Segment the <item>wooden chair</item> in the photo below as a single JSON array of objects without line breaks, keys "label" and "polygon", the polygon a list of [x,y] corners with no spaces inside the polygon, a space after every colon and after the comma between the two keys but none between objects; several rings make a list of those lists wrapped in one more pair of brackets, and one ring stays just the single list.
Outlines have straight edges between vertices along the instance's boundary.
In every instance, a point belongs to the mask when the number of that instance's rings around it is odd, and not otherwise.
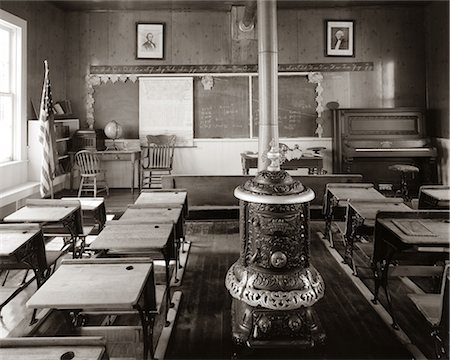
[{"label": "wooden chair", "polygon": [[91,152],[87,150],[83,150],[75,153],[75,158],[76,162],[80,169],[81,180],[79,188],[78,197],[80,197],[83,191],[89,191],[93,192],[93,196],[96,197],[98,192],[102,191],[106,191],[107,195],[109,195],[109,190],[108,186],[106,182],[105,171],[100,168],[100,161],[96,155],[96,154]]},{"label": "wooden chair", "polygon": [[147,135],[147,145],[144,149],[142,163],[142,177],[141,182],[142,188],[146,187],[151,188],[161,188],[161,175],[170,175],[172,170],[174,150],[176,138],[176,135]]},{"label": "wooden chair", "polygon": [[445,267],[442,280],[441,290],[439,294],[410,294],[408,295],[413,302],[431,325],[432,326],[431,335],[434,341],[436,359],[448,358],[449,354],[449,303],[450,299],[449,295],[450,287],[450,266],[448,263]]}]

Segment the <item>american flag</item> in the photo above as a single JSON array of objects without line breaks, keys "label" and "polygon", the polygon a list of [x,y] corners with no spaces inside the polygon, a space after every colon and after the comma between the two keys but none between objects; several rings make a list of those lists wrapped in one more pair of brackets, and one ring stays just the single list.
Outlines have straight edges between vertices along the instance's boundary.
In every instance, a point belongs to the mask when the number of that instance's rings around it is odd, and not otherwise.
[{"label": "american flag", "polygon": [[40,109],[39,119],[40,127],[39,140],[42,145],[43,152],[40,181],[40,192],[42,197],[45,197],[49,195],[53,198],[53,179],[55,178],[58,158],[57,157],[55,136],[54,127],[54,119],[50,80],[49,79],[49,69],[47,60],[44,61],[45,71],[44,81]]}]

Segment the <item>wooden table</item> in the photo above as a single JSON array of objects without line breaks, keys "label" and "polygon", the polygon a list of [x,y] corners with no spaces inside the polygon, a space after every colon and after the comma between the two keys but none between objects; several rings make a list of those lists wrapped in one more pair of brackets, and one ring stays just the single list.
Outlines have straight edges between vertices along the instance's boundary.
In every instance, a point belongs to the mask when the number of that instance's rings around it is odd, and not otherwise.
[{"label": "wooden table", "polygon": [[89,213],[98,225],[98,231],[100,232],[103,228],[106,222],[106,211],[104,198],[100,197],[93,198],[85,197],[64,197],[60,200],[79,201],[81,206],[81,210],[83,214],[83,219],[85,219],[85,213]]},{"label": "wooden table", "polygon": [[331,228],[331,224],[335,216],[335,212],[338,207],[347,206],[348,201],[351,199],[384,199],[385,197],[375,189],[373,184],[367,183],[329,183],[326,187],[324,199],[324,210],[323,210],[325,221],[325,232],[324,237],[329,240],[332,247],[334,246]]},{"label": "wooden table", "polygon": [[20,359],[35,360],[59,360],[63,359],[98,360],[104,359],[105,349],[105,341],[98,337],[24,337],[22,338],[10,338],[0,339],[0,359],[5,360],[16,360]]},{"label": "wooden table", "polygon": [[[135,170],[137,170],[137,175],[138,189],[141,189],[140,179],[141,175],[141,150],[109,150],[105,151],[93,151],[97,155],[101,161],[130,161],[131,191],[134,194],[135,176]],[[69,152],[71,166],[70,179],[70,188],[73,189],[73,174],[75,166],[74,158],[76,153],[74,152]]]},{"label": "wooden table", "polygon": [[[47,268],[44,240],[42,231],[39,224],[0,224],[0,269],[18,269],[29,268],[34,272],[37,284],[37,288],[41,286],[45,280],[45,276]],[[27,286],[26,282],[7,294],[0,304],[0,310],[19,293]]]},{"label": "wooden table", "polygon": [[172,223],[154,223],[153,224],[128,222],[123,220],[121,221],[110,221],[104,229],[90,245],[90,250],[107,250],[108,254],[123,254],[137,256],[146,256],[150,253],[158,252],[162,254],[165,261],[167,295],[166,320],[167,318],[167,312],[170,306],[170,275],[169,270],[170,259],[175,257],[175,235],[174,228]]},{"label": "wooden table", "polygon": [[450,187],[446,185],[428,185],[420,187],[419,192],[419,203],[418,205],[419,209],[423,209],[436,210],[440,209],[444,210],[446,209],[450,209]]},{"label": "wooden table", "polygon": [[[287,170],[294,170],[300,168],[308,168],[308,174],[320,174],[323,168],[323,157],[319,155],[320,156],[303,156],[298,159],[286,160],[281,166],[282,169]],[[242,170],[244,175],[249,175],[249,168],[258,168],[258,155],[256,154],[241,153],[241,158]]]},{"label": "wooden table", "polygon": [[[79,201],[56,200],[50,199],[31,199],[27,201],[25,206],[13,213],[3,219],[6,222],[41,223],[44,235],[53,234],[55,230],[54,226],[62,225],[62,230],[67,230],[66,235],[70,235],[73,253],[73,257],[77,257],[76,245],[76,241],[79,235],[83,233],[83,229],[81,211],[81,206]],[[64,237],[65,233],[58,234]]]},{"label": "wooden table", "polygon": [[354,242],[356,236],[369,235],[373,235],[375,225],[376,215],[379,211],[403,211],[408,212],[413,210],[403,203],[403,198],[385,198],[383,199],[362,199],[350,200],[348,204],[348,210],[346,222],[345,245],[345,251],[344,260],[353,270],[353,274],[357,276],[357,271],[353,259]]},{"label": "wooden table", "polygon": [[112,314],[119,312],[133,310],[138,312],[143,330],[144,359],[148,359],[148,350],[153,358],[153,331],[154,313],[156,309],[156,303],[153,267],[151,259],[112,259],[64,260],[56,271],[36,292],[28,301],[26,307],[38,309],[48,308],[62,310],[74,314],[71,319],[77,326],[79,313],[82,309],[86,311],[94,310]]},{"label": "wooden table", "polygon": [[[388,310],[392,318],[393,326],[397,328],[397,323],[393,312],[390,294],[388,289],[389,271],[389,267],[392,261],[408,259],[413,261],[417,261],[417,256],[425,254],[429,257],[433,254],[431,264],[434,269],[439,268],[434,266],[436,261],[446,261],[449,257],[450,219],[450,211],[436,211],[418,210],[420,211],[402,212],[379,212],[376,217],[374,247],[372,266],[375,278],[374,303],[378,302],[378,295],[380,286],[382,286],[386,295],[388,306]],[[398,265],[394,267],[397,274],[400,275],[398,268],[402,267]],[[412,273],[409,268],[409,275],[421,275]],[[419,271],[423,271],[423,266],[418,268]]]}]

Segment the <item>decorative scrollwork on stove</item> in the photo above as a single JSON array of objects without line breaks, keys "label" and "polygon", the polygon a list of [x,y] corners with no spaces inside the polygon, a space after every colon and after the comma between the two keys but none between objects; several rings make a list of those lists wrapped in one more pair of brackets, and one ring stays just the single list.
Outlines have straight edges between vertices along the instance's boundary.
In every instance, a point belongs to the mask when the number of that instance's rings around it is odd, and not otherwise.
[{"label": "decorative scrollwork on stove", "polygon": [[259,289],[255,288],[255,282],[258,277],[256,273],[249,276],[248,270],[242,270],[242,279],[239,281],[236,276],[234,269],[237,266],[234,263],[227,273],[225,281],[226,287],[231,295],[235,298],[246,303],[251,306],[260,306],[267,309],[278,310],[290,310],[297,309],[303,306],[307,307],[311,306],[324,296],[324,283],[319,273],[315,269],[313,275],[312,269],[306,270],[302,279],[303,286],[299,289],[287,291],[278,291]]}]

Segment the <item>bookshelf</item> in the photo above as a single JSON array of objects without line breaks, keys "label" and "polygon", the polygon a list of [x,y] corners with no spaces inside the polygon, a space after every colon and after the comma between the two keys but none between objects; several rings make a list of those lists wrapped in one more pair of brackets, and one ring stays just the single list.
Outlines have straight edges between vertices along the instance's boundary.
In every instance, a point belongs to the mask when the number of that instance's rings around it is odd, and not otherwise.
[{"label": "bookshelf", "polygon": [[[54,119],[55,127],[56,145],[58,156],[58,165],[56,183],[65,181],[65,175],[70,173],[70,158],[68,152],[72,150],[72,140],[75,133],[79,128],[79,118],[66,118],[62,119]],[[42,158],[42,148],[39,142],[39,120],[28,120],[28,156],[29,162],[28,171],[29,175],[28,176],[30,181],[39,181],[40,177]]]}]

